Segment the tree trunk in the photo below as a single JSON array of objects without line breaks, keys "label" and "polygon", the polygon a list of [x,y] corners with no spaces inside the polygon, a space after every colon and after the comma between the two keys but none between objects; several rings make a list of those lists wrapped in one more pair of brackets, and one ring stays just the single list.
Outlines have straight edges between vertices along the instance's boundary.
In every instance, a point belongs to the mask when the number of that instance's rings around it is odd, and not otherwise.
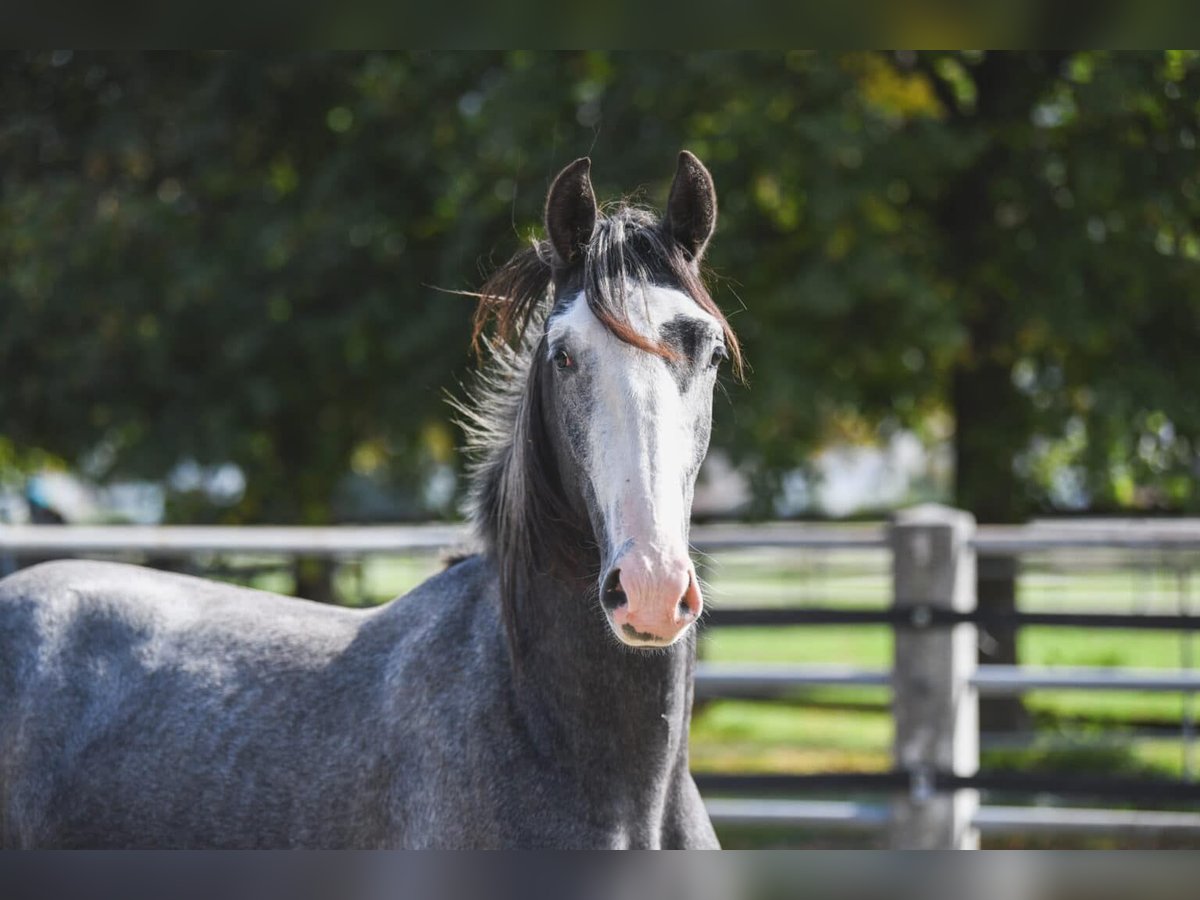
[{"label": "tree trunk", "polygon": [[295,596],[323,603],[333,604],[339,602],[334,582],[335,566],[331,559],[297,558],[293,564],[294,588]]},{"label": "tree trunk", "polygon": [[[279,470],[264,480],[270,501],[259,506],[259,512],[267,521],[308,526],[326,526],[332,524],[330,499],[342,468],[340,464],[329,461],[346,459],[334,451],[328,451],[322,446],[323,432],[312,432],[302,419],[289,419],[283,431],[285,438],[281,443],[285,450],[278,455]],[[340,603],[335,584],[337,562],[327,558],[301,557],[293,560],[294,596],[322,603],[335,604]]]},{"label": "tree trunk", "polygon": [[[1028,406],[1011,381],[1011,365],[1002,351],[995,350],[996,323],[987,315],[971,323],[973,358],[955,373],[953,399],[955,422],[955,497],[957,505],[973,512],[980,523],[1001,524],[1022,521],[1026,514],[1026,501],[1013,468],[1014,459],[1025,447],[1028,434]],[[1015,612],[1018,563],[1013,557],[979,557],[977,583],[978,608],[985,612]],[[1009,732],[1025,730],[1031,725],[1028,714],[1020,697],[985,697],[980,701],[980,723],[982,731]],[[980,629],[979,663],[983,664],[1017,664],[1017,629],[989,627]]]},{"label": "tree trunk", "polygon": [[[993,613],[1010,613],[1016,610],[1016,589],[1019,565],[1014,557],[982,557],[977,557],[977,603],[979,611]],[[981,697],[979,711],[981,732],[1010,733],[1029,730],[1033,725],[1028,712],[1019,696]],[[1018,661],[1017,628],[989,626],[979,629],[978,660],[980,664],[1016,665]]]},{"label": "tree trunk", "polygon": [[[1002,136],[1016,124],[1028,121],[1029,111],[1054,77],[1066,54],[992,52],[971,69],[977,93],[975,112],[958,112],[956,99],[942,83],[941,98],[965,134],[974,131],[986,137],[987,148],[948,186],[935,213],[947,241],[948,276],[958,285],[969,342],[953,374],[951,403],[955,420],[955,503],[973,513],[981,525],[1022,522],[1028,513],[1028,501],[1014,469],[1014,461],[1026,448],[1032,429],[1030,404],[1011,382],[1019,314],[1012,308],[1020,299],[997,287],[987,271],[996,240],[1009,239],[993,227],[994,187],[1005,171],[1018,164],[1013,146]],[[1011,613],[1016,607],[1017,561],[980,557],[976,588],[980,610]],[[990,731],[1013,731],[1027,728],[1030,721],[1020,697],[988,697],[980,702],[981,728]],[[1017,659],[1016,629],[980,629],[980,663],[1016,663]],[[928,64],[935,87],[940,81]]]}]

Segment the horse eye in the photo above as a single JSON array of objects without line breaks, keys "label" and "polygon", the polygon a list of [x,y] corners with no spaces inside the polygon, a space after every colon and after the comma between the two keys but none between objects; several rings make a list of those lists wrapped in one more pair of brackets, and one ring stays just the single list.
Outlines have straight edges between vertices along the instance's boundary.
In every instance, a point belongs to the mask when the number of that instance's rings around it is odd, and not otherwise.
[{"label": "horse eye", "polygon": [[718,344],[714,349],[710,364],[710,366],[714,368],[718,367],[721,363],[729,358],[726,347],[722,344]]},{"label": "horse eye", "polygon": [[568,369],[573,368],[575,364],[569,353],[564,349],[560,348],[553,353],[553,362],[558,369]]}]

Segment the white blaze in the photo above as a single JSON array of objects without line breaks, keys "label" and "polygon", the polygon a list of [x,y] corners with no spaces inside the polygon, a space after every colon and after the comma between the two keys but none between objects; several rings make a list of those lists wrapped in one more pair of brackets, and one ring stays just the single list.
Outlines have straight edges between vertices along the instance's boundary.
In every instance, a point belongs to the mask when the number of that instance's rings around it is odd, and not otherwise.
[{"label": "white blaze", "polygon": [[[647,578],[687,558],[686,529],[689,468],[696,456],[695,410],[690,410],[666,359],[621,341],[594,317],[581,293],[549,321],[550,345],[562,342],[577,359],[581,377],[588,378],[593,405],[588,418],[587,467],[596,500],[604,515],[611,551],[638,557],[641,564],[629,568]],[[662,325],[681,316],[706,322],[718,334],[717,322],[680,291],[659,287],[635,288],[628,300],[629,319],[640,334],[658,342]],[[631,604],[636,602],[637,585],[629,592]],[[688,587],[684,578],[679,594]],[[707,383],[695,387],[707,392]]]}]

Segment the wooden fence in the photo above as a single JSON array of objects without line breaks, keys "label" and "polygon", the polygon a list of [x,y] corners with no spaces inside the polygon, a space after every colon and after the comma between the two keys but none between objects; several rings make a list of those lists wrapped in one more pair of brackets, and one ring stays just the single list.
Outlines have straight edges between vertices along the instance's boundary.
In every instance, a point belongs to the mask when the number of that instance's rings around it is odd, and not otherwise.
[{"label": "wooden fence", "polygon": [[[980,833],[1171,834],[1200,839],[1200,812],[1153,809],[1154,805],[1200,804],[1200,785],[1187,781],[980,771],[978,701],[980,694],[1017,694],[1036,689],[1172,691],[1190,695],[1200,689],[1200,678],[1192,670],[1135,670],[1098,667],[1045,668],[977,665],[977,628],[990,625],[1200,631],[1200,617],[1154,613],[1070,612],[984,613],[975,606],[977,556],[1016,556],[1066,548],[1168,554],[1200,550],[1200,522],[1053,523],[1022,526],[977,526],[968,514],[936,505],[902,511],[888,524],[841,526],[789,524],[696,526],[691,537],[697,549],[720,558],[721,551],[761,548],[827,553],[871,549],[891,554],[892,599],[886,609],[848,609],[844,606],[718,610],[710,614],[707,627],[790,625],[886,625],[894,631],[893,667],[875,670],[846,666],[774,666],[701,663],[696,680],[699,697],[774,697],[813,685],[889,686],[894,718],[893,766],[889,772],[776,775],[725,774],[697,776],[717,823],[884,831],[893,847],[968,848],[978,845]],[[278,527],[0,526],[0,574],[19,559],[88,555],[141,555],[181,559],[210,554],[359,559],[374,554],[436,553],[466,542],[467,532],[457,525],[314,528]],[[980,793],[1049,793],[1058,798],[1112,799],[1135,805],[1133,809],[1050,806],[980,806]],[[812,791],[848,795],[866,792],[891,798],[879,803],[804,800]]]}]

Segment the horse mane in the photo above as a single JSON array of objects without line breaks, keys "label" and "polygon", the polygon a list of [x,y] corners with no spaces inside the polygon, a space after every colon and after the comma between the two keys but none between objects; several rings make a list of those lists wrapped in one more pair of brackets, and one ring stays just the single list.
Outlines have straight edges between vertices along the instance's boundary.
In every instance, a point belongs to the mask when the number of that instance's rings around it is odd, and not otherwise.
[{"label": "horse mane", "polygon": [[595,557],[595,543],[585,516],[572,509],[561,482],[551,436],[543,414],[541,382],[543,367],[535,364],[560,279],[578,280],[592,314],[616,337],[633,346],[671,360],[675,355],[668,346],[640,335],[630,320],[626,304],[629,284],[653,283],[677,285],[721,325],[735,374],[742,375],[742,357],[736,336],[707,290],[697,265],[650,211],[623,202],[601,212],[581,260],[568,269],[559,266],[548,240],[536,240],[495,271],[479,289],[471,342],[482,364],[465,400],[452,400],[466,436],[470,464],[467,514],[482,545],[498,566],[503,621],[515,659],[519,654],[518,611],[521,589],[535,573],[575,570]]}]

